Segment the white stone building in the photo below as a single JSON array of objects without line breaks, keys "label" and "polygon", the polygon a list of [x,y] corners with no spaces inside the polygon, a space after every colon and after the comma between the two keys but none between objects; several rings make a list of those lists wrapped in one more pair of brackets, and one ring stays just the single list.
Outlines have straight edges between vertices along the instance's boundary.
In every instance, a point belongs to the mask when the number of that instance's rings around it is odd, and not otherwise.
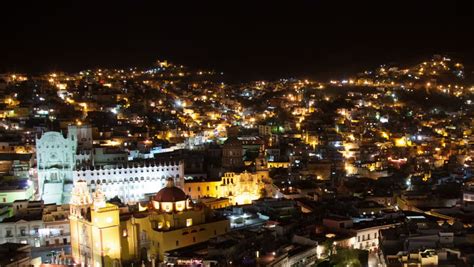
[{"label": "white stone building", "polygon": [[[78,180],[85,180],[92,191],[94,190],[96,185],[100,184],[107,198],[119,197],[124,203],[133,203],[143,199],[146,194],[155,193],[165,187],[167,178],[173,178],[176,185],[183,188],[184,182],[184,162],[156,162],[152,159],[133,161],[128,161],[125,155],[114,153],[110,157],[103,153],[90,153],[86,155],[83,151],[95,151],[95,149],[78,151],[78,138],[75,134],[80,134],[85,143],[89,142],[88,131],[81,131],[71,127],[66,138],[60,132],[47,132],[41,138],[37,139],[37,164],[39,191],[41,197],[45,203],[69,203],[70,195],[72,188],[72,183]],[[99,152],[103,150],[98,148]]]},{"label": "white stone building", "polygon": [[108,199],[118,196],[124,203],[134,203],[144,198],[145,194],[155,193],[166,186],[166,180],[173,177],[175,185],[183,189],[184,183],[184,162],[160,162],[143,161],[139,163],[130,162],[127,166],[113,165],[109,165],[96,168],[85,168],[74,171],[74,181],[81,180],[86,181],[91,190],[95,190],[96,185],[100,185],[102,190]]},{"label": "white stone building", "polygon": [[74,135],[69,134],[66,138],[59,132],[46,132],[41,137],[36,139],[37,172],[38,176],[38,193],[45,203],[68,203],[70,188],[68,188],[67,184],[72,184],[73,180],[73,173],[76,163],[76,159],[77,141]]}]

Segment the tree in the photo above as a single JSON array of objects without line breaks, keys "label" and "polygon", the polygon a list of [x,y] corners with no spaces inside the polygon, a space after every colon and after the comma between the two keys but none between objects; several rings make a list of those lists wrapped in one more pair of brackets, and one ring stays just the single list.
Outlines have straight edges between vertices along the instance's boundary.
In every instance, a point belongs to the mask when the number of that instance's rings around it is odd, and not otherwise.
[{"label": "tree", "polygon": [[345,267],[349,266],[351,267],[355,267],[364,266],[361,262],[361,257],[364,257],[364,251],[360,250],[343,248],[338,248],[336,254],[331,255],[330,259],[333,264],[338,267]]}]

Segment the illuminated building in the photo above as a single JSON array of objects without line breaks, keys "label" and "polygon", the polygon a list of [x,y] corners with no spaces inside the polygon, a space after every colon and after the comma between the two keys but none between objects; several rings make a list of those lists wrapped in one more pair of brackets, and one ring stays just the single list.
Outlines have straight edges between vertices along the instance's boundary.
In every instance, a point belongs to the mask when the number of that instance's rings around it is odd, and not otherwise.
[{"label": "illuminated building", "polygon": [[69,133],[66,139],[60,132],[48,132],[36,140],[37,151],[37,166],[39,190],[39,194],[45,203],[67,203],[69,200],[70,185],[73,180],[73,171],[76,164],[76,155],[77,141],[74,136]]},{"label": "illuminated building", "polygon": [[186,181],[183,188],[186,193],[193,199],[209,198],[226,199],[229,203],[225,205],[223,203],[219,203],[223,208],[229,204],[235,204],[239,205],[246,204],[250,204],[254,200],[261,198],[261,193],[265,185],[265,180],[269,179],[268,171],[264,170],[254,172],[247,172],[245,171],[241,173],[231,172],[225,172],[220,181]]},{"label": "illuminated building", "polygon": [[221,196],[221,188],[222,182],[223,181],[220,180],[216,181],[185,181],[184,188],[183,188],[187,195],[191,197],[193,199],[198,199],[206,197],[213,197],[217,198]]},{"label": "illuminated building", "polygon": [[71,196],[70,211],[71,246],[73,258],[76,262],[91,266],[112,266],[120,262],[121,257],[120,248],[120,226],[119,211],[117,206],[105,202],[105,198],[100,190],[96,190],[93,200],[90,193],[86,182],[80,180],[75,183]]},{"label": "illuminated building", "polygon": [[[143,199],[146,194],[155,193],[165,186],[166,180],[171,177],[178,186],[182,188],[184,181],[184,162],[155,162],[151,160],[145,160],[134,162],[128,162],[126,154],[113,154],[108,156],[101,152],[101,148],[97,148],[97,153],[90,152],[86,156],[76,152],[78,143],[84,148],[90,147],[90,128],[81,129],[75,126],[69,128],[68,136],[64,138],[60,132],[46,132],[37,142],[37,165],[40,197],[47,203],[68,203],[73,181],[84,180],[91,189],[95,189],[96,185],[101,184],[107,199],[117,196],[125,203],[134,203]],[[123,159],[118,162],[117,158]]]},{"label": "illuminated building", "polygon": [[33,201],[23,200],[21,201],[15,201],[12,205],[13,216],[5,219],[0,223],[0,243],[10,242],[28,244],[34,247],[40,247],[59,245],[66,245],[70,243],[70,236],[68,216],[69,212],[69,205],[44,205],[42,201]]},{"label": "illuminated building", "polygon": [[141,163],[131,163],[124,166],[116,165],[107,165],[103,167],[96,168],[92,167],[84,168],[80,168],[74,171],[74,180],[85,180],[91,189],[95,189],[97,185],[101,186],[105,194],[107,199],[117,196],[125,203],[135,203],[143,199],[146,194],[155,193],[160,189],[164,187],[168,178],[172,177],[176,185],[183,188],[184,174],[184,162],[154,162],[146,161]]},{"label": "illuminated building", "polygon": [[242,173],[226,172],[222,178],[222,183],[221,188],[220,197],[228,197],[232,204],[242,205],[243,204],[250,204],[254,200],[261,198],[261,193],[264,186],[263,180],[266,178],[264,174],[252,173],[244,172]]},{"label": "illuminated building", "polygon": [[290,162],[288,161],[268,161],[267,163],[267,167],[270,168],[284,168],[286,169],[290,167]]},{"label": "illuminated building", "polygon": [[174,186],[173,179],[169,179],[166,186],[153,196],[150,201],[144,204],[139,204],[139,212],[130,212],[110,203],[105,203],[105,195],[99,187],[91,198],[86,181],[77,181],[72,194],[70,224],[71,222],[71,241],[73,258],[78,263],[93,266],[111,266],[136,260],[153,261],[157,260],[164,261],[166,251],[184,247],[206,241],[210,238],[226,233],[230,229],[229,220],[213,217],[205,206],[193,206],[191,201],[182,190]]},{"label": "illuminated building", "polygon": [[11,203],[17,200],[24,199],[32,199],[34,196],[34,187],[29,185],[23,186],[18,185],[17,187],[11,188],[13,187],[7,188],[0,188],[0,203],[5,204]]}]

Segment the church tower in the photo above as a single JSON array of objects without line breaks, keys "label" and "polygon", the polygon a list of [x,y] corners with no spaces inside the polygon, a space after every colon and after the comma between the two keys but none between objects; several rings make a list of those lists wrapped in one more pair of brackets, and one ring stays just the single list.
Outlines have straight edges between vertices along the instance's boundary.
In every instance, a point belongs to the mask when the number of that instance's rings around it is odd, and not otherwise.
[{"label": "church tower", "polygon": [[71,196],[70,209],[70,214],[71,248],[74,261],[85,266],[99,267],[106,266],[119,266],[121,259],[120,230],[119,208],[115,205],[106,202],[104,194],[99,187],[91,196],[87,184],[84,180],[78,180],[74,185]]}]

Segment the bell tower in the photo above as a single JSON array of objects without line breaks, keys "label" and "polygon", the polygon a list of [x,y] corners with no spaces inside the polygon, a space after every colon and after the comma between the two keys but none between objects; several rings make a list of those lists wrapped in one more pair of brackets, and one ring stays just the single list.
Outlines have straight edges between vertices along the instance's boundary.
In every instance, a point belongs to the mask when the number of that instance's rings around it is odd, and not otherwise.
[{"label": "bell tower", "polygon": [[81,219],[86,217],[86,215],[93,202],[87,185],[86,181],[82,180],[78,180],[74,185],[73,189],[71,193],[70,212],[71,216],[74,216]]}]

